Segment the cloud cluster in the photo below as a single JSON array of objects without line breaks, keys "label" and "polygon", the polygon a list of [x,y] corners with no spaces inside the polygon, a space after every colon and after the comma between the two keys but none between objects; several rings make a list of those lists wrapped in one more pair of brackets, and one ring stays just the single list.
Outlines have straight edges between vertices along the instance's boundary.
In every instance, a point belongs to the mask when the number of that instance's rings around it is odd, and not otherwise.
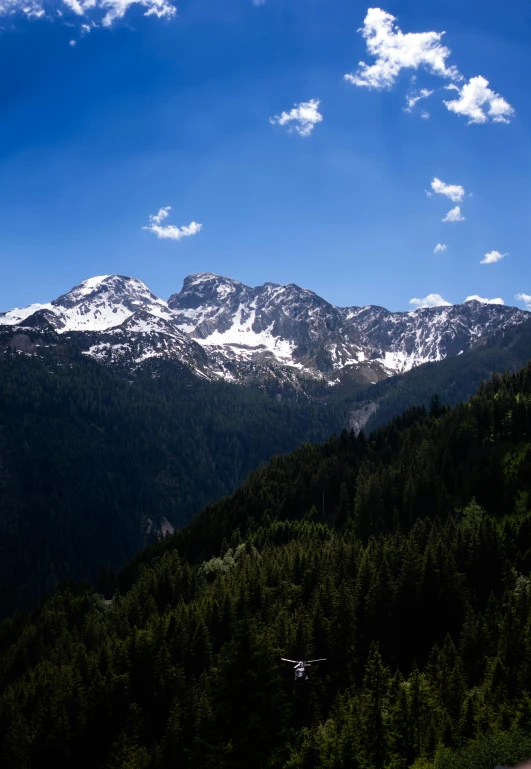
[{"label": "cloud cluster", "polygon": [[277,124],[282,126],[289,125],[288,131],[294,131],[305,138],[311,134],[316,124],[322,121],[323,117],[318,110],[321,101],[317,99],[311,99],[307,102],[303,102],[294,105],[290,112],[282,112],[281,115],[270,117],[270,124]]},{"label": "cloud cluster", "polygon": [[502,97],[489,88],[489,82],[481,76],[472,78],[460,88],[447,87],[447,90],[456,90],[459,94],[459,99],[444,101],[445,106],[456,114],[468,117],[468,124],[476,123],[480,124],[488,122],[509,123],[515,112],[509,103]]},{"label": "cloud cluster", "polygon": [[172,206],[168,206],[160,208],[158,213],[149,215],[149,225],[142,228],[154,233],[159,239],[169,239],[178,241],[185,237],[194,235],[201,231],[202,225],[193,221],[188,225],[177,227],[174,225],[162,225],[162,223],[169,215]]},{"label": "cloud cluster", "polygon": [[[178,9],[168,0],[59,0],[53,5],[43,0],[0,0],[0,17],[11,16],[20,14],[30,19],[45,17],[53,18],[58,16],[69,24],[74,16],[89,22],[81,25],[81,35],[86,34],[91,28],[100,26],[109,27],[117,20],[122,19],[134,4],[145,9],[144,15],[170,19],[176,15]],[[70,45],[75,45],[76,41],[70,41]]]},{"label": "cloud cluster", "polygon": [[[431,183],[431,190],[425,190],[427,196],[431,197],[435,194],[439,194],[448,198],[453,202],[461,202],[465,195],[465,188],[460,185],[448,184],[435,177]],[[461,207],[457,205],[449,211],[441,221],[445,223],[463,222],[465,218],[461,211]],[[447,249],[446,246],[439,245],[435,248],[434,254]]]},{"label": "cloud cluster", "polygon": [[490,299],[481,297],[478,295],[471,295],[466,298],[464,302],[476,301],[482,303],[496,305],[505,305],[503,298],[498,298]]},{"label": "cloud cluster", "polygon": [[486,256],[481,260],[480,264],[492,264],[497,262],[501,260],[509,254],[505,253],[502,253],[496,250],[494,250],[484,255]]},{"label": "cloud cluster", "polygon": [[438,243],[435,247],[434,250],[434,254],[442,253],[447,251],[447,245]]},{"label": "cloud cluster", "polygon": [[516,300],[524,303],[526,307],[526,309],[531,310],[531,295],[523,293],[518,293],[514,296]]},{"label": "cloud cluster", "polygon": [[[432,293],[423,298],[412,298],[409,302],[409,304],[414,305],[415,309],[419,309],[443,306],[452,306],[452,303],[444,299],[440,294]],[[485,304],[498,305],[504,305],[504,300],[501,298],[496,298],[490,299],[482,297],[478,295],[471,295],[466,298],[465,302],[477,301]],[[531,309],[531,296],[522,294],[515,297],[517,298],[526,297],[526,299],[522,299],[522,301],[529,301]]]},{"label": "cloud cluster", "polygon": [[[360,32],[366,42],[367,51],[374,59],[374,63],[359,62],[356,72],[344,75],[344,79],[356,86],[380,90],[393,88],[402,70],[425,70],[430,74],[452,82],[445,88],[457,91],[459,98],[443,101],[447,109],[455,113],[469,118],[468,123],[507,122],[515,115],[514,110],[504,98],[489,88],[489,82],[482,76],[471,77],[467,83],[455,65],[448,65],[447,61],[451,54],[450,49],[442,43],[443,32],[403,33],[393,15],[379,8],[369,8]],[[419,99],[431,94],[424,88],[419,94],[408,99],[407,111],[411,111]]]},{"label": "cloud cluster", "polygon": [[458,185],[446,184],[436,177],[435,177],[431,183],[431,187],[434,193],[443,195],[449,198],[453,202],[457,203],[462,202],[465,194],[464,186]]},{"label": "cloud cluster", "polygon": [[379,8],[369,8],[363,26],[360,31],[365,40],[369,54],[375,58],[374,64],[370,65],[360,61],[357,72],[344,75],[345,79],[354,85],[382,90],[393,86],[402,70],[423,68],[435,75],[453,80],[460,79],[459,71],[453,66],[448,67],[446,61],[451,54],[450,50],[440,42],[444,33],[431,32],[419,33],[403,33],[396,23],[396,18],[389,13]]},{"label": "cloud cluster", "polygon": [[435,293],[432,293],[423,298],[412,298],[409,302],[409,304],[414,305],[416,309],[420,309],[425,308],[443,306],[451,306],[451,303],[447,301],[439,294]]}]

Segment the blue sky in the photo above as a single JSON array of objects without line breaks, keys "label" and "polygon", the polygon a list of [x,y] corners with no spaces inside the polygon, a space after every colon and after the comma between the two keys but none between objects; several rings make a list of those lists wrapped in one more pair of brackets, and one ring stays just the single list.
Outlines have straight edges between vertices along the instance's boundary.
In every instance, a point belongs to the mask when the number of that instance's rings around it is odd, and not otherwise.
[{"label": "blue sky", "polygon": [[[97,0],[96,8],[86,9],[75,0],[51,5],[33,0],[31,19],[19,9],[19,0],[0,5],[0,66],[5,74],[0,84],[0,310],[54,298],[88,276],[113,273],[137,276],[163,299],[181,288],[183,276],[209,270],[255,285],[268,281],[298,283],[338,305],[380,304],[394,310],[411,309],[410,300],[436,294],[454,304],[473,294],[525,307],[515,294],[531,294],[531,0],[513,0],[509,10],[493,0],[401,0],[372,5],[380,34],[386,13],[397,18],[383,45],[394,45],[397,33],[447,33],[427,51],[411,52],[419,38],[400,38],[402,64],[416,55],[417,68],[399,66],[384,89],[378,79],[389,75],[388,64],[369,52],[362,31],[370,4],[343,0],[269,0],[258,6],[250,0],[181,0],[175,14],[169,0],[145,0],[142,6],[118,0]],[[486,122],[469,124],[472,106],[464,87],[484,87],[483,77],[500,99],[489,116],[489,102],[480,107]],[[269,120],[313,99],[321,119],[302,137],[296,120]],[[150,217],[169,205],[172,209],[153,223],[159,228],[201,225],[193,235],[161,238],[148,229]],[[463,193],[425,195],[434,179],[463,188]],[[443,223],[441,219],[458,204],[464,221]],[[435,92],[406,112],[404,108],[423,89]],[[452,112],[443,101],[460,100],[469,114]],[[498,261],[481,265],[487,253],[508,254]],[[360,61],[381,67],[366,75],[357,67]],[[374,81],[355,85],[344,78],[347,73]],[[434,255],[437,243],[448,248]]]}]

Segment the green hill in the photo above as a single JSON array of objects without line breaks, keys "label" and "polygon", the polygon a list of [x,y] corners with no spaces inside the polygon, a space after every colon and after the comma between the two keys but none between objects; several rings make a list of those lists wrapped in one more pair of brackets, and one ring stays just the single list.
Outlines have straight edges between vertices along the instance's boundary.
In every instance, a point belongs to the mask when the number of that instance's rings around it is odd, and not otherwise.
[{"label": "green hill", "polygon": [[[2,767],[146,767],[250,767],[389,769],[493,768],[496,763],[512,764],[531,755],[531,369],[530,365],[516,374],[497,377],[468,402],[449,411],[434,398],[429,411],[416,407],[366,439],[345,432],[321,446],[305,446],[260,468],[231,496],[207,508],[184,530],[139,554],[118,577],[112,602],[84,587],[66,584],[28,617],[12,618],[0,627],[0,754]],[[296,682],[282,655],[295,659],[325,657],[327,661],[309,670],[309,681]]]}]

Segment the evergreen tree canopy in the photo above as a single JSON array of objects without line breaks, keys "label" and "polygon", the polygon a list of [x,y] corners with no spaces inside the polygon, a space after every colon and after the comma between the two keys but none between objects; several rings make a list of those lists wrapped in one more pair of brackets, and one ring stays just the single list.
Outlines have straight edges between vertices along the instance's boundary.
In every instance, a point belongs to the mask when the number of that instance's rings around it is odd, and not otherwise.
[{"label": "evergreen tree canopy", "polygon": [[[306,445],[258,470],[231,496],[207,508],[179,533],[143,551],[118,575],[112,601],[94,592],[88,585],[66,583],[27,616],[18,615],[0,625],[0,760],[2,767],[207,767],[410,769],[492,768],[497,764],[511,765],[531,755],[531,441],[531,365],[516,374],[496,377],[468,402],[453,409],[414,409],[368,437],[345,432],[321,446]],[[293,671],[279,657],[328,659],[317,668],[309,668],[309,681],[293,681]]]}]

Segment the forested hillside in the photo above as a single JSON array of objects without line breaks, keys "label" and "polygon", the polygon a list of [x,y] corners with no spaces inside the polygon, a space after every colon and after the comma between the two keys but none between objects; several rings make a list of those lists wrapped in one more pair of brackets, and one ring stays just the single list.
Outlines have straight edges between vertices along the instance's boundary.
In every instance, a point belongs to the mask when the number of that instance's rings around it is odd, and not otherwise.
[{"label": "forested hillside", "polygon": [[[321,446],[305,446],[257,471],[230,497],[206,509],[183,531],[141,553],[119,576],[112,602],[84,587],[66,585],[27,618],[7,620],[0,628],[0,759],[4,767],[159,768],[166,767],[381,769],[493,769],[496,763],[512,764],[531,755],[531,370],[530,365],[517,374],[495,377],[469,402],[449,411],[434,397],[429,411],[417,407],[367,438],[345,432]],[[309,671],[309,680],[294,682],[292,669],[278,658],[326,657],[327,661]]]},{"label": "forested hillside", "polygon": [[165,517],[176,527],[182,526],[207,503],[230,493],[255,468],[274,454],[289,451],[304,441],[320,441],[342,428],[346,414],[341,404],[323,409],[304,399],[271,397],[264,392],[198,379],[184,366],[174,363],[158,364],[156,371],[146,368],[131,383],[93,361],[67,349],[50,351],[44,360],[8,352],[0,357],[0,616],[13,609],[31,605],[65,576],[95,579],[101,564],[118,568],[153,536]]}]

